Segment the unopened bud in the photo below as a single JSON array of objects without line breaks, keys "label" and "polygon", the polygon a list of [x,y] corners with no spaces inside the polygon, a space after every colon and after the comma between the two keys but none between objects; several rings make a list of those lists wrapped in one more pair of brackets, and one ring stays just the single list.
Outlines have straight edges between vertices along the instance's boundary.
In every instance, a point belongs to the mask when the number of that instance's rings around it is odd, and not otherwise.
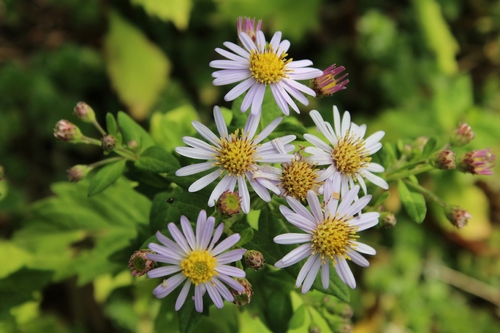
[{"label": "unopened bud", "polygon": [[76,165],[71,168],[67,170],[67,177],[70,182],[78,182],[84,178],[92,169],[92,168],[86,165]]},{"label": "unopened bud", "polygon": [[89,105],[84,102],[78,102],[74,109],[74,115],[78,117],[81,120],[88,123],[92,123],[95,119],[95,115],[94,111]]},{"label": "unopened bud", "polygon": [[396,216],[392,213],[388,212],[381,212],[380,215],[380,219],[382,223],[382,225],[386,228],[391,228],[395,226],[397,222]]},{"label": "unopened bud", "polygon": [[116,146],[117,141],[115,137],[109,134],[107,134],[103,136],[101,140],[102,144],[102,149],[109,152],[113,150]]},{"label": "unopened bud", "polygon": [[233,295],[234,299],[233,303],[241,306],[250,303],[252,298],[253,292],[253,290],[251,285],[249,281],[245,278],[236,278],[235,280],[241,285],[245,288],[244,289],[241,293],[233,289],[231,289],[231,294]]},{"label": "unopened bud", "polygon": [[436,154],[434,159],[432,162],[434,167],[435,167],[442,170],[451,170],[456,168],[456,157],[455,153],[451,150],[443,150]]},{"label": "unopened bud", "polygon": [[450,140],[451,145],[456,147],[460,147],[464,146],[474,139],[475,135],[471,128],[468,124],[464,123],[460,123],[454,134]]},{"label": "unopened bud", "polygon": [[155,262],[147,257],[147,253],[153,253],[151,250],[143,250],[135,251],[133,255],[130,257],[128,265],[133,275],[140,277],[148,272],[154,268]]},{"label": "unopened bud", "polygon": [[233,192],[225,191],[220,197],[217,203],[217,207],[223,216],[230,217],[236,214],[240,214],[241,202],[241,197],[239,196],[237,191]]},{"label": "unopened bud", "polygon": [[425,146],[430,138],[423,136],[417,138],[414,143],[414,149],[416,149],[421,152],[423,151]]},{"label": "unopened bud", "polygon": [[128,148],[134,151],[137,150],[138,146],[137,142],[134,140],[129,140],[127,144]]},{"label": "unopened bud", "polygon": [[317,96],[320,97],[330,96],[338,91],[346,89],[346,85],[349,83],[348,79],[343,80],[348,76],[348,72],[336,78],[336,76],[343,72],[345,70],[345,66],[336,67],[336,64],[331,65],[331,66],[324,70],[322,75],[312,80],[311,87],[316,93]]},{"label": "unopened bud", "polygon": [[457,206],[448,206],[445,208],[445,212],[446,216],[453,225],[459,229],[461,229],[467,225],[469,221],[472,217],[468,211]]},{"label": "unopened bud", "polygon": [[491,148],[482,150],[469,152],[462,157],[459,163],[458,168],[462,172],[481,175],[493,175],[493,168],[495,164],[496,156],[491,152]]},{"label": "unopened bud", "polygon": [[263,267],[265,263],[265,261],[264,257],[261,252],[254,250],[250,250],[246,252],[244,256],[246,264],[250,267],[257,271]]},{"label": "unopened bud", "polygon": [[243,32],[247,34],[254,42],[256,42],[256,38],[257,32],[261,30],[262,22],[262,20],[259,20],[255,26],[255,18],[251,19],[247,17],[239,17],[237,20],[237,31],[238,35]]},{"label": "unopened bud", "polygon": [[66,120],[61,120],[56,123],[54,130],[54,135],[58,140],[75,143],[80,142],[83,136],[80,130],[77,126],[70,122]]}]

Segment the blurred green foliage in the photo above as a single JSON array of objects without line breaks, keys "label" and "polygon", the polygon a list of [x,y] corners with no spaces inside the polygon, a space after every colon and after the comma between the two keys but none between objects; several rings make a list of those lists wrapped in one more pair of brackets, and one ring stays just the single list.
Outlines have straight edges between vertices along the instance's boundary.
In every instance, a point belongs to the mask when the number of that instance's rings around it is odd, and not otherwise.
[{"label": "blurred green foliage", "polygon": [[[384,142],[397,142],[394,147],[403,149],[421,136],[436,137],[442,146],[460,121],[466,121],[477,134],[471,145],[474,149],[492,147],[497,155],[500,147],[500,1],[420,0],[408,1],[298,1],[202,0],[164,1],[142,0],[121,1],[73,0],[22,1],[4,0],[0,5],[0,163],[6,171],[0,182],[0,250],[7,258],[0,271],[0,332],[151,332],[180,327],[177,315],[172,313],[174,297],[156,301],[151,293],[157,281],[131,277],[126,265],[129,257],[155,230],[148,230],[148,222],[158,230],[181,214],[197,216],[192,208],[201,200],[195,193],[189,206],[176,201],[166,215],[166,200],[181,191],[161,192],[167,185],[152,176],[136,172],[137,182],[118,177],[123,172],[155,171],[178,162],[171,155],[183,135],[193,135],[190,120],[210,121],[213,104],[232,107],[222,99],[229,87],[213,87],[209,62],[218,56],[213,49],[236,37],[235,19],[241,15],[263,19],[266,36],[279,29],[291,43],[290,56],[314,60],[315,67],[325,68],[333,63],[346,66],[350,78],[349,88],[329,98],[312,100],[297,118],[311,126],[306,110],[317,109],[331,122],[331,105],[351,112],[356,123],[367,123],[369,131],[385,130]],[[182,331],[203,327],[203,332],[306,332],[313,325],[325,333],[352,324],[355,332],[496,332],[499,325],[500,289],[500,177],[468,177],[458,173],[432,173],[419,181],[448,201],[471,211],[474,218],[466,228],[457,232],[432,204],[425,218],[418,209],[407,215],[400,206],[423,204],[405,184],[398,188],[413,200],[401,203],[394,183],[384,209],[396,214],[398,222],[393,229],[380,228],[364,236],[364,241],[378,249],[369,269],[355,271],[360,286],[350,295],[354,316],[350,320],[329,312],[325,295],[315,292],[303,297],[279,291],[294,282],[285,271],[248,272],[257,282],[255,299],[243,309],[228,303],[221,312],[210,308],[210,317],[193,316],[193,307],[187,303],[178,316],[193,319]],[[65,170],[76,164],[89,164],[103,158],[100,148],[56,143],[51,132],[58,119],[75,120],[70,111],[80,99],[91,104],[103,124],[108,112],[117,116],[125,144],[140,136],[141,160],[133,165],[109,165],[121,169],[93,174],[91,179],[76,185],[63,182]],[[260,216],[233,225],[234,232],[259,224],[269,226],[274,213],[263,209]],[[277,130],[285,133],[293,131],[296,119],[288,119]],[[276,294],[257,293],[260,285],[275,285]],[[88,135],[97,134],[89,124],[77,124]],[[184,186],[193,180],[171,178],[167,180]],[[137,127],[127,114],[139,121],[151,134]],[[258,232],[246,247],[258,247]],[[233,115],[233,124],[241,123],[238,113]],[[331,294],[340,295],[347,290],[337,290]]]}]

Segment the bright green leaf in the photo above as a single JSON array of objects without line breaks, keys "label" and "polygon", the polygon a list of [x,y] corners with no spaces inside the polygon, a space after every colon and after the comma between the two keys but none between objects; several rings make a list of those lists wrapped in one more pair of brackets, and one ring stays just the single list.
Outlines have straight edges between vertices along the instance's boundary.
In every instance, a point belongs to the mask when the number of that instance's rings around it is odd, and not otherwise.
[{"label": "bright green leaf", "polygon": [[149,41],[145,35],[115,12],[111,11],[109,15],[109,30],[105,37],[104,45],[108,72],[113,86],[122,101],[127,105],[130,112],[137,120],[146,118],[151,108],[156,101],[159,94],[166,85],[170,70],[170,62],[163,52],[155,45]]},{"label": "bright green leaf", "polygon": [[88,191],[88,196],[90,197],[99,193],[103,191],[116,181],[122,174],[125,168],[126,160],[121,160],[104,166],[99,169],[92,175]]},{"label": "bright green leaf", "polygon": [[243,230],[239,233],[241,238],[240,239],[235,245],[236,247],[240,247],[244,245],[250,241],[253,238],[254,232],[253,228],[250,227]]},{"label": "bright green leaf", "polygon": [[429,157],[435,152],[437,144],[437,140],[434,138],[429,138],[429,139],[425,145],[422,154],[422,158],[426,158]]},{"label": "bright green leaf", "polygon": [[198,113],[196,111],[191,105],[183,105],[164,114],[160,113],[154,113],[151,118],[150,126],[151,135],[156,143],[169,151],[173,151],[176,147],[185,145],[181,138],[184,136],[189,136],[195,134],[196,132],[191,124],[191,122],[195,120],[199,121]]},{"label": "bright green leaf", "polygon": [[115,117],[114,116],[114,115],[108,112],[106,115],[106,122],[107,132],[111,135],[115,136],[117,133],[118,129]]},{"label": "bright green leaf", "polygon": [[289,323],[289,329],[296,329],[302,326],[303,326],[304,323],[306,319],[306,310],[304,304],[303,304],[298,308],[296,309]]},{"label": "bright green leaf", "polygon": [[164,21],[172,21],[176,25],[177,29],[182,30],[186,29],[188,25],[190,12],[193,5],[191,0],[160,0],[162,1],[154,0],[132,0],[131,3],[142,6],[147,13],[151,16],[155,16],[159,18]]},{"label": "bright green leaf", "polygon": [[419,192],[407,187],[407,186],[401,179],[398,183],[398,189],[400,197],[406,212],[412,220],[418,223],[422,223],[426,215],[427,210],[424,196]]},{"label": "bright green leaf", "polygon": [[123,136],[123,140],[128,146],[130,141],[135,141],[141,152],[148,148],[155,145],[155,144],[148,132],[147,132],[129,116],[123,112],[118,112],[118,120],[120,129]]}]

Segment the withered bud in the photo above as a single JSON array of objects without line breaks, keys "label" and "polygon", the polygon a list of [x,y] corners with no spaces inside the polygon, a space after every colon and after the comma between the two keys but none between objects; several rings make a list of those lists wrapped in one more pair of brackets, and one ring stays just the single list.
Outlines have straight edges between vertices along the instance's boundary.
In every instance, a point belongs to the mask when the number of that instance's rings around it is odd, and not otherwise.
[{"label": "withered bud", "polygon": [[130,257],[128,265],[133,275],[140,277],[148,272],[154,268],[155,262],[147,257],[147,253],[155,253],[151,251],[146,249],[142,249],[144,250],[135,251],[133,255]]},{"label": "withered bud", "polygon": [[101,140],[102,144],[102,149],[109,152],[113,150],[116,146],[117,141],[115,137],[109,134],[107,134],[103,136]]},{"label": "withered bud", "polygon": [[244,290],[241,292],[236,291],[235,289],[231,289],[231,294],[233,295],[234,299],[233,303],[241,306],[250,303],[252,298],[253,292],[253,290],[251,285],[249,281],[245,278],[236,278],[235,280],[244,287]]},{"label": "withered bud", "polygon": [[241,197],[239,196],[237,191],[233,192],[225,191],[220,197],[216,205],[222,215],[226,217],[230,217],[236,214],[240,214],[241,204]]},{"label": "withered bud", "polygon": [[246,264],[250,267],[257,271],[263,267],[265,263],[265,261],[264,257],[261,252],[254,250],[250,250],[246,252],[244,256]]},{"label": "withered bud", "polygon": [[456,228],[461,229],[467,225],[469,221],[472,217],[470,213],[466,210],[461,208],[458,206],[448,206],[445,208],[445,212],[446,216],[449,220]]}]

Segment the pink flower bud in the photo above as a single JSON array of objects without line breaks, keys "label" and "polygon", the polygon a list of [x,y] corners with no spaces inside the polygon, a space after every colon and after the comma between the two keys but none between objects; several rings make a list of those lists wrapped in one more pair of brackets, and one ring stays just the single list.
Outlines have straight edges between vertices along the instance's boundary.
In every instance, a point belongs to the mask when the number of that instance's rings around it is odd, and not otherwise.
[{"label": "pink flower bud", "polygon": [[83,136],[80,130],[77,126],[70,122],[66,120],[60,120],[56,125],[54,129],[54,135],[58,140],[75,143],[80,141]]},{"label": "pink flower bud", "polygon": [[318,97],[330,96],[338,91],[346,89],[346,85],[350,82],[348,79],[343,80],[348,74],[348,72],[337,78],[335,77],[345,70],[344,66],[338,67],[334,64],[324,70],[322,75],[312,80],[312,88],[316,93]]}]

